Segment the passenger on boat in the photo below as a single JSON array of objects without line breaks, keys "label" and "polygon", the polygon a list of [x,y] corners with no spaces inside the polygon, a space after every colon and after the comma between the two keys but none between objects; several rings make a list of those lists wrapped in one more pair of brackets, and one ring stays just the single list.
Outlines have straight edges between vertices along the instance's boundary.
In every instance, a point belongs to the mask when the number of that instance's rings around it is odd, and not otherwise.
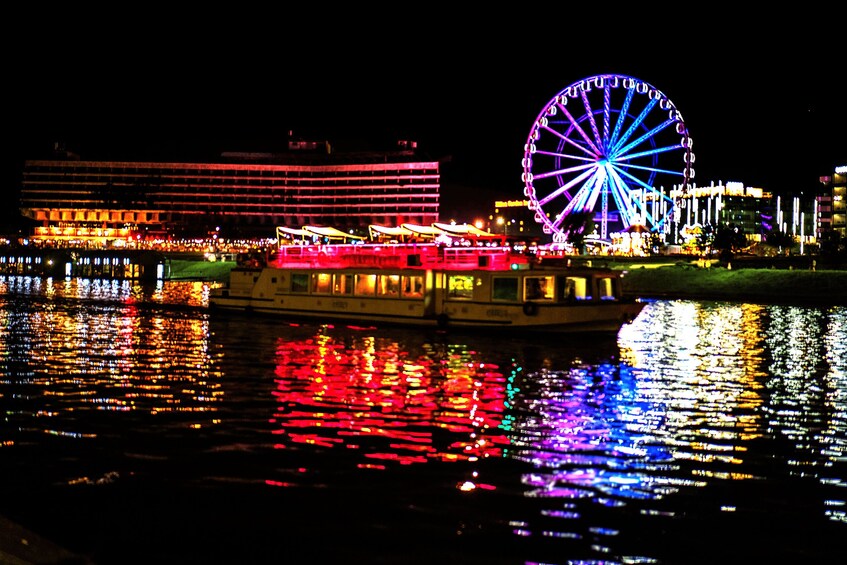
[{"label": "passenger on boat", "polygon": [[576,297],[575,286],[572,280],[566,280],[566,292],[565,294],[567,302],[576,302]]},{"label": "passenger on boat", "polygon": [[531,278],[527,279],[528,283],[526,293],[526,300],[536,300],[544,298],[544,292],[541,285],[541,279],[537,278]]}]

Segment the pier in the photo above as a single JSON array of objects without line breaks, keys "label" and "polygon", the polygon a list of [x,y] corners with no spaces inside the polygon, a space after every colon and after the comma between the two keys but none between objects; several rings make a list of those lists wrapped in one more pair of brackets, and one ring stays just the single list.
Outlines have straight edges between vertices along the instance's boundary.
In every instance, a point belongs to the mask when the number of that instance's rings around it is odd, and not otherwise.
[{"label": "pier", "polygon": [[167,278],[168,264],[165,254],[150,250],[120,249],[50,248],[9,247],[0,249],[0,275],[63,277],[79,277],[140,280],[158,280]]}]

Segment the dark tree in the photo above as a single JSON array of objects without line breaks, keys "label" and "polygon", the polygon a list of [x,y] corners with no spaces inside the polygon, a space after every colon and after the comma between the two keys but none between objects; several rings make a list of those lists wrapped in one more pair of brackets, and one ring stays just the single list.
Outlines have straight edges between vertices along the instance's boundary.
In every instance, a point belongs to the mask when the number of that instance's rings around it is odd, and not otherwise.
[{"label": "dark tree", "polygon": [[820,254],[827,257],[840,258],[847,256],[847,240],[842,236],[840,232],[833,230],[828,230],[821,233],[820,246]]},{"label": "dark tree", "polygon": [[770,246],[776,248],[780,254],[787,254],[795,244],[795,240],[793,236],[784,232],[777,230],[772,230],[765,235],[765,243]]},{"label": "dark tree", "polygon": [[566,234],[566,238],[575,248],[582,250],[584,243],[585,237],[594,231],[595,227],[594,222],[594,212],[590,210],[575,212],[569,214],[564,217],[561,226],[562,231]]},{"label": "dark tree", "polygon": [[731,223],[718,226],[714,232],[714,236],[712,242],[712,248],[718,251],[721,261],[730,261],[736,253],[748,246],[748,240],[742,228]]}]

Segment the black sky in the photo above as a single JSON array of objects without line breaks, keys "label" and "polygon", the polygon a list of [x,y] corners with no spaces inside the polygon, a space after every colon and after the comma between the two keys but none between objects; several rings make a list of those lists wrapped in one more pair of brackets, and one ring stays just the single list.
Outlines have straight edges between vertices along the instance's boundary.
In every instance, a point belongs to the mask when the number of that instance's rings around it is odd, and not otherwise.
[{"label": "black sky", "polygon": [[534,12],[484,13],[420,5],[379,12],[365,8],[321,8],[308,13],[193,14],[175,19],[166,13],[121,14],[99,24],[75,12],[73,23],[57,16],[22,29],[7,66],[5,182],[11,195],[24,158],[36,158],[58,140],[85,158],[151,157],[179,159],[209,151],[272,150],[285,146],[289,129],[301,137],[380,146],[397,139],[413,139],[434,158],[452,157],[442,171],[443,202],[522,196],[520,160],[531,124],[549,100],[569,84],[597,74],[612,73],[631,75],[660,89],[679,109],[693,138],[697,184],[732,180],[780,193],[814,191],[818,177],[847,162],[846,55],[835,48],[844,31],[835,14],[814,11],[740,21],[714,8],[707,14],[571,14],[556,4]]}]

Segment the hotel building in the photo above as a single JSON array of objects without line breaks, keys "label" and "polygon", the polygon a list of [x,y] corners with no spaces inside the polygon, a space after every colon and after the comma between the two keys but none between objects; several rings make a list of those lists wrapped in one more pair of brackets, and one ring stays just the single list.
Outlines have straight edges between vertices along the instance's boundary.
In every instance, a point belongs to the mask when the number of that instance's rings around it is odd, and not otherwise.
[{"label": "hotel building", "polygon": [[346,230],[366,231],[369,224],[396,226],[405,223],[428,225],[439,220],[440,162],[418,158],[415,142],[401,142],[397,151],[333,153],[325,142],[290,142],[288,153],[224,153],[212,162],[151,162],[83,160],[69,153],[57,153],[57,157],[49,160],[27,160],[24,165],[20,200],[21,214],[38,223],[33,239],[47,241],[112,240],[144,234],[167,234],[185,237],[201,237],[215,232],[227,237],[273,237],[277,226],[329,225]]}]

